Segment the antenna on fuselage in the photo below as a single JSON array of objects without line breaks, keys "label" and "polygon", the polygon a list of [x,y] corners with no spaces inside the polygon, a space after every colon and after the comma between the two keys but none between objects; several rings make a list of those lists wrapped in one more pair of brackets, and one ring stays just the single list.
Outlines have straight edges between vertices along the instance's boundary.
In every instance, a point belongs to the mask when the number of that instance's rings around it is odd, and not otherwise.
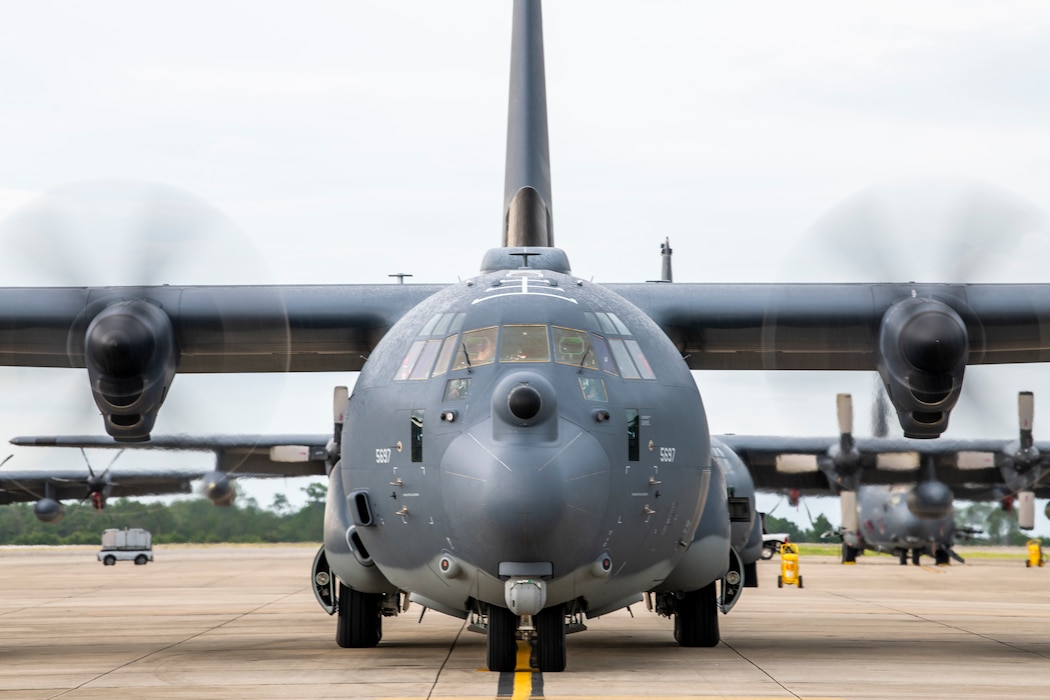
[{"label": "antenna on fuselage", "polygon": [[538,252],[533,252],[526,250],[509,253],[511,255],[520,257],[522,261],[522,268],[528,268],[528,258],[532,256],[538,256],[542,254]]},{"label": "antenna on fuselage", "polygon": [[673,251],[669,245],[669,236],[661,246],[661,282],[673,282],[671,255]]},{"label": "antenna on fuselage", "polygon": [[661,255],[661,275],[660,279],[654,280],[647,280],[647,282],[654,283],[670,283],[673,281],[671,260],[672,250],[670,246],[669,237],[660,245]]},{"label": "antenna on fuselage", "polygon": [[513,10],[512,46],[505,181],[503,247],[554,247],[551,200],[550,165],[545,83],[541,0],[515,0]]}]

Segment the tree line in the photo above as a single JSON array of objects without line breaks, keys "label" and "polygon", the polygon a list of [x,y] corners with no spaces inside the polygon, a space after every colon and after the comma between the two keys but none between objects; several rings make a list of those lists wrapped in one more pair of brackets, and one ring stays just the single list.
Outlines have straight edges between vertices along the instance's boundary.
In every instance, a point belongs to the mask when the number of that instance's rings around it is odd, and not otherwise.
[{"label": "tree line", "polygon": [[[1036,534],[1018,528],[1016,513],[1005,511],[996,503],[977,502],[955,508],[956,543],[994,546],[1023,545]],[[766,514],[766,532],[775,533],[787,533],[793,542],[831,542],[836,543],[840,540],[824,533],[837,533],[837,529],[823,513],[811,520],[811,527],[807,528],[787,519]],[[974,534],[965,534],[970,530]]]},{"label": "tree line", "polygon": [[279,494],[268,508],[263,508],[251,497],[241,497],[230,507],[216,507],[206,498],[179,500],[169,503],[148,503],[124,498],[111,500],[103,510],[95,511],[90,504],[69,504],[65,519],[58,523],[42,523],[33,515],[33,503],[18,503],[0,507],[0,545],[40,545],[99,544],[102,531],[109,528],[141,528],[151,531],[154,544],[185,543],[232,543],[317,542],[322,541],[325,488],[323,484],[311,484],[303,489],[309,501],[296,511],[283,494]]},{"label": "tree line", "polygon": [[[277,494],[270,506],[263,508],[251,497],[241,497],[230,507],[217,507],[205,498],[178,500],[168,504],[143,502],[130,499],[114,499],[102,511],[96,511],[88,504],[71,504],[64,519],[58,524],[40,522],[33,514],[33,503],[21,503],[0,507],[0,545],[39,545],[98,544],[102,531],[108,528],[142,528],[151,531],[154,543],[221,543],[320,542],[323,538],[323,518],[326,489],[323,484],[313,483],[302,489],[308,502],[296,511],[283,494]],[[979,531],[971,538],[957,537],[958,542],[994,545],[1024,545],[1033,534],[1018,529],[1016,517],[993,503],[973,503],[955,510],[957,527]],[[766,515],[766,532],[787,533],[793,542],[838,542],[838,538],[822,536],[837,529],[824,514],[819,514],[807,528],[787,519]]]}]

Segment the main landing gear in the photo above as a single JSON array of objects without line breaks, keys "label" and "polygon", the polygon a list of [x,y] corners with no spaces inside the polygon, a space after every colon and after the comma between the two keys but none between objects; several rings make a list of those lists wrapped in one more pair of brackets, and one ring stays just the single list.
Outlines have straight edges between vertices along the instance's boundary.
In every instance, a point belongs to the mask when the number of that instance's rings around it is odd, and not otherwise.
[{"label": "main landing gear", "polygon": [[[944,547],[937,547],[933,554],[936,566],[949,566],[951,562],[952,552],[948,549]],[[921,562],[921,556],[925,552],[921,549],[916,548],[911,550],[911,556],[912,564],[918,566]],[[908,549],[900,549],[898,553],[900,565],[905,566],[908,562]]]},{"label": "main landing gear", "polygon": [[336,643],[342,648],[356,648],[375,647],[382,638],[382,594],[370,594],[357,591],[340,582],[338,590]]},{"label": "main landing gear", "polygon": [[698,590],[685,592],[674,592],[646,593],[646,604],[648,609],[664,617],[673,617],[675,640],[683,647],[714,647],[720,642],[718,618],[718,599],[716,583],[713,582]]},{"label": "main landing gear", "polygon": [[717,612],[717,597],[716,584],[713,582],[698,590],[687,592],[676,595],[674,606],[674,638],[682,647],[714,647],[720,642],[720,636]]}]

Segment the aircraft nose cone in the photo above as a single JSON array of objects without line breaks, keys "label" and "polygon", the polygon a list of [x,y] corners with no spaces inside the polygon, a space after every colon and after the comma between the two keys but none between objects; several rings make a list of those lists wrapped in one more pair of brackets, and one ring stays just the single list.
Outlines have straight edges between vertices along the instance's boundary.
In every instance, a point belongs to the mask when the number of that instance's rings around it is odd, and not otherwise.
[{"label": "aircraft nose cone", "polygon": [[452,544],[459,555],[488,570],[494,570],[500,561],[555,561],[556,571],[575,567],[580,556],[593,560],[594,553],[577,551],[583,543],[591,547],[608,500],[610,465],[599,441],[572,423],[554,418],[559,425],[556,440],[547,440],[541,430],[528,449],[522,449],[523,435],[506,442],[493,435],[492,420],[484,421],[452,441],[441,463],[441,487],[453,533]]},{"label": "aircraft nose cone", "polygon": [[907,504],[909,511],[917,517],[929,520],[940,518],[950,514],[953,508],[954,496],[950,488],[944,482],[931,480],[918,483],[908,495]]}]

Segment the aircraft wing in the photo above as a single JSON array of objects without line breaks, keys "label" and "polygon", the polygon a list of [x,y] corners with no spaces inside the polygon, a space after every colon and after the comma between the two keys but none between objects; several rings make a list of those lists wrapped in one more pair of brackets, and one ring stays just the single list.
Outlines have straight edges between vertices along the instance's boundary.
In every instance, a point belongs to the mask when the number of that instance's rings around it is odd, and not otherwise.
[{"label": "aircraft wing", "polygon": [[[0,289],[0,365],[86,368],[90,387],[108,434],[125,442],[148,441],[175,373],[359,370],[377,343],[402,315],[444,287],[392,284],[388,285],[221,286]],[[608,286],[635,304],[668,334],[692,369],[878,369],[907,436],[939,437],[959,396],[966,364],[1050,361],[1050,285],[782,284],[624,284]],[[455,310],[435,308],[434,322],[448,327]]]},{"label": "aircraft wing", "polygon": [[119,442],[107,436],[23,436],[14,438],[9,442],[18,446],[118,449],[140,449],[170,451],[211,452],[216,456],[215,470],[241,475],[294,476],[326,475],[328,470],[327,461],[327,442],[331,439],[330,435],[308,434],[277,434],[273,435],[219,435],[213,436],[155,435],[147,442]]},{"label": "aircraft wing", "polygon": [[[994,500],[1018,491],[1017,482],[1008,483],[1007,476],[1014,474],[1015,463],[1009,452],[1013,441],[1002,439],[941,439],[872,438],[856,438],[855,444],[859,459],[859,481],[864,484],[903,484],[919,482],[927,477],[931,459],[935,477],[949,486],[957,498],[967,500]],[[829,476],[835,469],[829,450],[840,442],[838,437],[806,437],[723,435],[718,438],[739,456],[749,468],[758,490],[770,491],[798,488],[813,494],[837,494]],[[1039,498],[1050,498],[1050,479],[1040,478],[1046,468],[1041,462],[1029,472],[1037,481],[1029,486]],[[1035,447],[1042,455],[1050,455],[1050,442],[1036,442]]]},{"label": "aircraft wing", "polygon": [[[79,500],[89,497],[88,475],[84,469],[42,470],[18,470],[0,469],[0,505],[41,500],[49,491],[51,498],[58,500]],[[126,470],[112,470],[107,475],[107,488],[111,497],[124,497],[191,493],[191,481],[204,477],[204,472],[178,472],[147,469]]]},{"label": "aircraft wing", "polygon": [[954,311],[965,325],[968,354],[966,364],[994,364],[1050,361],[1050,303],[1050,284],[743,284],[640,283],[604,285],[642,309],[675,342],[691,369],[715,369],[876,370],[876,351],[887,312],[904,299],[935,299]]},{"label": "aircraft wing", "polygon": [[[0,365],[42,367],[85,367],[85,340],[88,327],[101,311],[124,300],[145,299],[169,316],[174,333],[180,373],[359,370],[379,339],[408,310],[441,289],[443,285],[187,286],[79,288],[0,288]],[[1050,328],[1050,285],[1000,284],[958,285],[910,284],[639,284],[605,285],[639,307],[673,338],[692,369],[875,369],[875,350],[884,313],[904,298],[935,298],[955,310],[966,324],[970,364],[1050,362],[1050,339],[1040,329]]]},{"label": "aircraft wing", "polygon": [[0,288],[0,365],[39,367],[85,367],[85,347],[88,328],[101,311],[131,300],[146,299],[169,318],[177,350],[179,373],[359,370],[379,339],[403,314],[440,289],[444,285],[380,285],[244,286],[175,286],[79,288]]}]

